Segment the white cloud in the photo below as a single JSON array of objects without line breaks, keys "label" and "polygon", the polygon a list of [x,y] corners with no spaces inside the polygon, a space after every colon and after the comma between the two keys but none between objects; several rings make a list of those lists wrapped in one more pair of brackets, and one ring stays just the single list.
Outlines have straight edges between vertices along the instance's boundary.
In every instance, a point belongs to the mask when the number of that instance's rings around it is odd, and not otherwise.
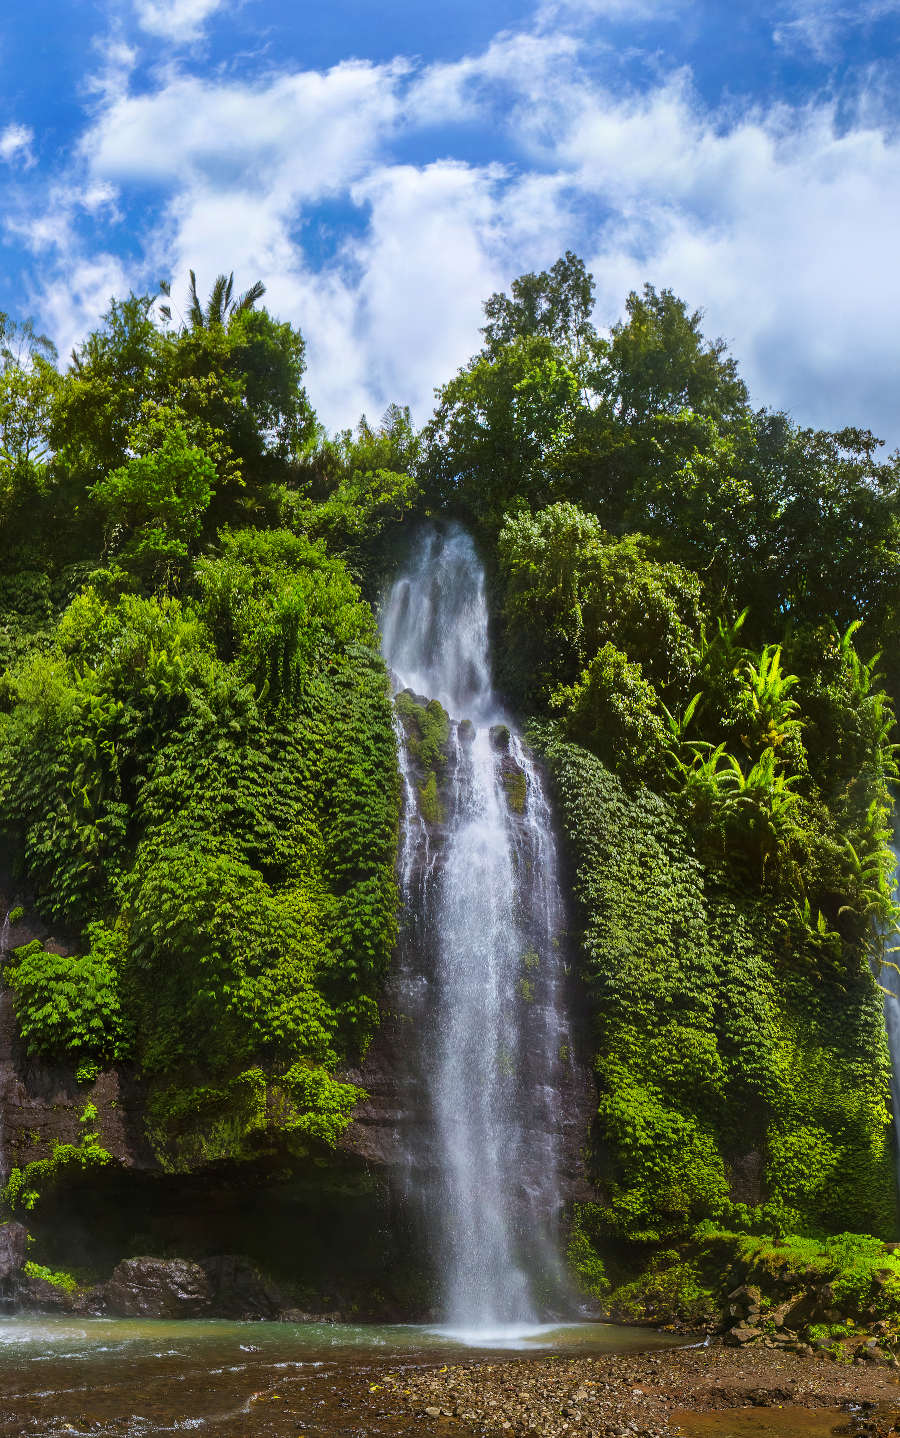
[{"label": "white cloud", "polygon": [[371,161],[397,118],[396,68],[350,61],[322,73],[316,71],[277,75],[255,84],[210,80],[179,74],[169,77],[158,90],[139,95],[123,94],[109,103],[85,137],[82,148],[92,175],[105,180],[151,182],[173,193],[198,182],[225,192],[234,188],[282,195],[285,206],[300,197],[311,200],[344,188]]},{"label": "white cloud", "polygon": [[403,111],[407,123],[426,126],[475,120],[511,97],[521,103],[529,95],[544,96],[570,81],[573,64],[577,62],[578,41],[569,33],[557,32],[552,35],[506,33],[494,39],[483,53],[456,61],[433,64],[415,77],[405,93]]},{"label": "white cloud", "polygon": [[147,32],[168,40],[177,45],[182,45],[196,40],[202,35],[205,24],[212,15],[223,7],[225,0],[135,0],[136,15],[140,25]]},{"label": "white cloud", "polygon": [[834,0],[791,0],[790,4],[779,6],[779,11],[786,11],[786,18],[778,20],[773,31],[775,42],[787,49],[807,49],[821,62],[838,59],[840,38],[847,29],[866,27],[892,14],[900,12],[900,0],[857,0],[852,4],[838,3]]},{"label": "white cloud", "polygon": [[101,252],[89,257],[77,253],[61,279],[57,278],[45,287],[40,297],[42,320],[56,343],[61,356],[67,356],[106,311],[112,298],[125,296],[129,291],[132,279],[125,264],[115,255]]},{"label": "white cloud", "polygon": [[[271,74],[253,83],[169,72],[144,94],[111,89],[84,134],[77,171],[43,212],[27,208],[9,224],[42,256],[51,281],[41,319],[59,327],[64,344],[103,307],[110,293],[172,276],[176,303],[192,266],[203,289],[219,271],[233,269],[240,287],[263,278],[272,309],[300,324],[308,343],[310,393],[327,425],[350,424],[362,408],[376,416],[389,400],[412,403],[420,420],[428,416],[432,392],[478,347],[482,299],[526,269],[543,268],[569,247],[583,254],[597,275],[600,321],[618,317],[627,291],[647,279],[706,309],[708,331],[730,341],[758,401],[791,408],[802,422],[866,424],[900,442],[894,392],[894,316],[900,309],[900,279],[891,250],[900,225],[900,139],[863,105],[851,127],[839,127],[832,104],[712,111],[700,103],[684,73],[626,95],[609,89],[583,71],[571,33],[499,35],[483,52],[452,65],[345,63],[329,70]],[[411,164],[394,153],[412,135],[419,149],[436,124],[475,121],[484,137],[501,136],[504,164],[453,159],[451,130],[436,132],[452,154]],[[144,252],[140,263],[124,267],[108,254],[102,227],[144,204]],[[90,240],[77,238],[82,218],[94,227]],[[320,225],[336,227],[337,237],[321,242]]]},{"label": "white cloud", "polygon": [[32,148],[34,140],[34,132],[30,127],[19,123],[10,123],[0,133],[0,160],[10,165],[14,164],[29,168],[35,163]]},{"label": "white cloud", "polygon": [[537,20],[540,25],[592,21],[604,19],[617,24],[638,22],[670,15],[683,8],[688,0],[541,0],[537,10]]}]

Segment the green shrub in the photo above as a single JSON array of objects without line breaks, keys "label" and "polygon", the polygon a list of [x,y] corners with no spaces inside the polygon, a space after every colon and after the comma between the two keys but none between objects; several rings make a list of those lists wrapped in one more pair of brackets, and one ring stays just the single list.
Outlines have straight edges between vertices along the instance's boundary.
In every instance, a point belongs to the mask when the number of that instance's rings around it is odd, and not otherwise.
[{"label": "green shrub", "polygon": [[[854,970],[811,972],[784,937],[789,911],[742,888],[727,889],[700,864],[676,805],[640,785],[629,790],[597,757],[565,741],[549,726],[529,732],[550,766],[563,830],[572,857],[584,980],[592,1007],[606,1198],[596,1232],[641,1241],[686,1237],[704,1218],[777,1235],[804,1228],[823,1235],[847,1227],[887,1234],[894,1226],[894,1178],[889,1125],[889,1065],[879,996],[861,953]],[[761,1156],[763,1189],[755,1209],[734,1204],[734,1166],[751,1151]]]},{"label": "green shrub", "polygon": [[74,1293],[78,1287],[77,1280],[69,1274],[63,1271],[54,1271],[47,1267],[28,1260],[23,1266],[22,1272],[28,1277],[42,1280],[68,1293]]},{"label": "green shrub", "polygon": [[124,950],[124,935],[99,923],[88,926],[89,950],[82,956],[63,956],[49,952],[36,940],[15,951],[5,975],[15,997],[17,1021],[29,1055],[52,1059],[89,1057],[112,1061],[126,1057],[130,1047],[130,1035],[120,1002],[119,971]]}]

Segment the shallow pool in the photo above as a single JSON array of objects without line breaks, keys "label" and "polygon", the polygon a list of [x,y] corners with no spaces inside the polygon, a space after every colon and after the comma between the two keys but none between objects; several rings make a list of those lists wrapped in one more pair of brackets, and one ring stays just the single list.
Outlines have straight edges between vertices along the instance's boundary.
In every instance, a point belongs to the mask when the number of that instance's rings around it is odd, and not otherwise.
[{"label": "shallow pool", "polygon": [[103,1438],[143,1438],[147,1435],[199,1432],[223,1438],[320,1438],[370,1438],[421,1431],[415,1420],[379,1410],[379,1377],[412,1366],[439,1364],[492,1354],[624,1352],[672,1345],[676,1340],[650,1331],[592,1323],[461,1333],[414,1325],[372,1325],[290,1324],[62,1318],[22,1315],[0,1319],[0,1435],[91,1436]]}]

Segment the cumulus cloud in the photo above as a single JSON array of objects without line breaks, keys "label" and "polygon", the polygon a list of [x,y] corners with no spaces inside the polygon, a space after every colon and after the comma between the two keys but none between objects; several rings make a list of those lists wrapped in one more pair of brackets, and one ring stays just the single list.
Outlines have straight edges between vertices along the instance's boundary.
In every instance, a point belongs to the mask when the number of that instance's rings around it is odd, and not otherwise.
[{"label": "cumulus cloud", "polygon": [[[412,403],[420,421],[430,412],[431,391],[478,347],[482,299],[524,270],[547,267],[567,247],[583,253],[597,276],[599,321],[616,319],[628,290],[649,279],[705,309],[707,330],[730,341],[758,401],[789,407],[803,423],[869,425],[896,443],[893,316],[900,307],[900,280],[891,250],[900,222],[899,139],[861,106],[854,124],[839,124],[832,102],[711,111],[682,72],[629,93],[611,88],[586,69],[578,40],[566,31],[501,35],[482,51],[449,66],[347,62],[325,71],[283,71],[251,82],[167,72],[142,93],[111,90],[88,125],[66,202],[24,216],[30,244],[52,258],[43,323],[58,323],[65,341],[114,291],[172,276],[176,298],[192,266],[202,286],[232,267],[241,286],[263,278],[272,309],[300,324],[308,341],[310,395],[330,427],[350,423],[362,409],[376,416],[390,400]],[[450,124],[475,119],[485,136],[502,134],[504,163],[453,158]],[[129,266],[113,259],[102,229],[130,208],[143,214],[143,254]],[[413,135],[420,151],[436,133],[430,156],[413,164],[396,150]],[[321,224],[336,232],[324,248],[313,241]],[[81,214],[94,226],[90,239],[77,237]]]},{"label": "cumulus cloud", "polygon": [[135,9],[138,22],[145,31],[179,45],[197,40],[203,32],[206,22],[214,13],[223,8],[225,0],[135,0]]},{"label": "cumulus cloud", "polygon": [[0,133],[0,160],[8,164],[29,167],[35,163],[32,149],[34,138],[34,132],[30,127],[19,123],[10,123]]},{"label": "cumulus cloud", "polygon": [[124,94],[112,98],[84,138],[81,148],[93,175],[105,180],[153,183],[172,193],[197,182],[225,191],[237,188],[281,194],[288,205],[298,198],[313,199],[344,188],[373,157],[397,118],[396,67],[349,61],[324,72],[311,71],[271,76],[253,85],[174,74],[157,89],[140,95]]}]

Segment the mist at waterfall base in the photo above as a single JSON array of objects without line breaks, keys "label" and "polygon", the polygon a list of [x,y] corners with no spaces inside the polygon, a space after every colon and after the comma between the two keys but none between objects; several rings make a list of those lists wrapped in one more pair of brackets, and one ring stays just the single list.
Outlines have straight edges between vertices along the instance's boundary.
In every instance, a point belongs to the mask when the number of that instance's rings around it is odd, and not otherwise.
[{"label": "mist at waterfall base", "polygon": [[[560,1255],[560,1083],[573,1051],[564,1006],[564,912],[551,814],[539,773],[492,687],[484,573],[471,538],[460,526],[423,528],[382,606],[382,648],[395,690],[440,703],[451,720],[441,823],[427,823],[421,814],[412,757],[400,724],[397,738],[405,793],[400,860],[403,914],[395,989],[411,1022],[409,1058],[427,1101],[430,1121],[418,1129],[408,1158],[411,1195],[419,1205],[424,1244],[434,1263],[444,1332],[471,1342],[512,1340],[537,1330],[539,1323],[578,1312]],[[510,804],[506,780],[514,773],[525,803]]]}]

